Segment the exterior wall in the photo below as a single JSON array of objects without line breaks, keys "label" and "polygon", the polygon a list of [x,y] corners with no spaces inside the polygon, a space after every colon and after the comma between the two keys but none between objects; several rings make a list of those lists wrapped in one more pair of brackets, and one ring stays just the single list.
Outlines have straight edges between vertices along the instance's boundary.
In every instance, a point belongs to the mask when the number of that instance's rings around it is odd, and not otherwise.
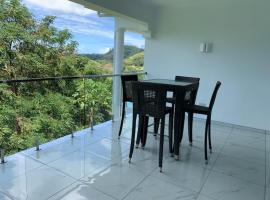
[{"label": "exterior wall", "polygon": [[[153,38],[146,40],[145,59],[145,69],[148,73],[149,78],[172,78],[176,75],[196,76],[201,78],[201,82],[196,103],[201,103],[208,104],[216,81],[219,80],[223,82],[214,107],[213,119],[219,121],[257,128],[270,130],[270,20],[270,0],[185,0],[183,1],[168,1],[168,5],[163,10],[158,17],[155,24],[152,24],[154,32],[152,32]],[[201,42],[209,42],[213,44],[213,51],[210,53],[200,53],[199,48]]]}]

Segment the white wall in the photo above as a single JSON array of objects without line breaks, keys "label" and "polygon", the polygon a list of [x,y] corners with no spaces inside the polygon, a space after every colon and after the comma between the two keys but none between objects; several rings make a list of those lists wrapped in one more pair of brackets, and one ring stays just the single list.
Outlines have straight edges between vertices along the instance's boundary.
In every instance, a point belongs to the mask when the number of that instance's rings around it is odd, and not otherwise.
[{"label": "white wall", "polygon": [[[154,26],[153,39],[146,39],[145,60],[145,69],[149,74],[149,78],[172,78],[176,75],[196,76],[201,78],[201,82],[197,99],[197,103],[208,103],[215,83],[218,79],[223,82],[214,108],[213,120],[221,121],[251,127],[270,130],[270,20],[270,0],[183,0],[181,1],[169,1],[167,7],[162,11],[158,17]],[[205,41],[213,43],[213,52],[206,54],[199,53],[199,47],[200,43]]]}]

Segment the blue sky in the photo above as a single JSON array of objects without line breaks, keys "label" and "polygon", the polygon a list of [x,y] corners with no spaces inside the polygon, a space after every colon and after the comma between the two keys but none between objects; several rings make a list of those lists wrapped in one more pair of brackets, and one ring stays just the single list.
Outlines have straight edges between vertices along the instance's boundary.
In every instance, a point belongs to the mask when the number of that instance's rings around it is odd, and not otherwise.
[{"label": "blue sky", "polygon": [[[87,9],[80,5],[74,3],[67,0],[22,0],[22,3],[26,5],[26,6],[35,17],[40,20],[45,16],[48,15],[56,16],[55,26],[59,29],[69,29],[73,36],[73,40],[76,40],[79,44],[78,49],[78,53],[105,53],[113,47],[114,33],[114,19],[110,17],[98,17],[97,13],[93,10]],[[142,48],[144,47],[144,39],[141,35],[133,33],[127,32],[125,35],[125,44],[132,45]]]}]

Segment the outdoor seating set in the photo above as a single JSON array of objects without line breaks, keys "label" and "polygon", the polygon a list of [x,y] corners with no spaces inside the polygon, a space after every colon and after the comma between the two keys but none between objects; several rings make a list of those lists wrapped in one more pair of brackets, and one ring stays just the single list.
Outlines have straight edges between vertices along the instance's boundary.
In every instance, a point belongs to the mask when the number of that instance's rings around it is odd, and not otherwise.
[{"label": "outdoor seating set", "polygon": [[[165,124],[165,116],[169,114],[169,126],[168,130],[169,144],[169,149],[172,156],[177,160],[179,159],[179,146],[183,137],[184,127],[185,113],[188,113],[188,132],[190,145],[192,145],[192,137],[193,115],[198,114],[206,115],[206,119],[204,143],[204,153],[206,165],[208,162],[208,148],[212,154],[211,135],[211,116],[217,93],[221,85],[219,81],[216,84],[208,107],[195,104],[199,86],[200,78],[180,76],[176,76],[174,80],[159,79],[141,80],[139,82],[137,75],[123,75],[121,78],[123,91],[122,108],[122,115],[120,124],[119,137],[120,138],[122,130],[125,113],[125,107],[127,102],[133,102],[132,132],[129,157],[129,161],[130,163],[133,153],[135,142],[138,149],[140,142],[143,149],[146,143],[149,117],[154,117],[154,135],[158,134],[159,125],[160,127],[159,162],[160,172],[162,172],[163,149]],[[137,135],[136,137],[136,126],[137,116],[139,119]],[[172,96],[168,98],[168,92],[172,92]]]}]

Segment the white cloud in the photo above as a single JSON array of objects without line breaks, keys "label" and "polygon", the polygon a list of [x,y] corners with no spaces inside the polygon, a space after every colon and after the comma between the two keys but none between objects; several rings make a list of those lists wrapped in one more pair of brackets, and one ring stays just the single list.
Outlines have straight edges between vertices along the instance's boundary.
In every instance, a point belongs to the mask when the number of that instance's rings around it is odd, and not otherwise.
[{"label": "white cloud", "polygon": [[104,54],[108,53],[111,49],[112,48],[107,47],[99,50],[99,54]]},{"label": "white cloud", "polygon": [[114,32],[112,31],[106,30],[102,30],[98,28],[100,27],[90,26],[88,27],[84,25],[78,24],[72,24],[65,23],[61,24],[57,24],[59,25],[57,27],[61,29],[67,29],[71,31],[73,33],[77,33],[91,36],[95,36],[104,37],[109,39],[113,39],[114,37]]},{"label": "white cloud", "polygon": [[129,45],[133,45],[138,47],[140,48],[144,48],[145,44],[145,40],[142,38],[137,38],[132,36],[128,34],[126,34],[125,37],[125,43]]},{"label": "white cloud", "polygon": [[76,15],[62,14],[61,15],[57,15],[57,18],[70,23],[79,23],[83,25],[86,24],[84,25],[90,26],[88,25],[93,26],[98,26],[101,24],[99,23],[93,19],[90,18],[92,17],[85,17]]},{"label": "white cloud", "polygon": [[36,6],[40,8],[50,10],[66,13],[79,15],[84,16],[90,15],[96,13],[95,11],[88,9],[79,4],[74,3],[67,0],[23,0],[23,2],[27,5],[32,4],[30,5]]}]

